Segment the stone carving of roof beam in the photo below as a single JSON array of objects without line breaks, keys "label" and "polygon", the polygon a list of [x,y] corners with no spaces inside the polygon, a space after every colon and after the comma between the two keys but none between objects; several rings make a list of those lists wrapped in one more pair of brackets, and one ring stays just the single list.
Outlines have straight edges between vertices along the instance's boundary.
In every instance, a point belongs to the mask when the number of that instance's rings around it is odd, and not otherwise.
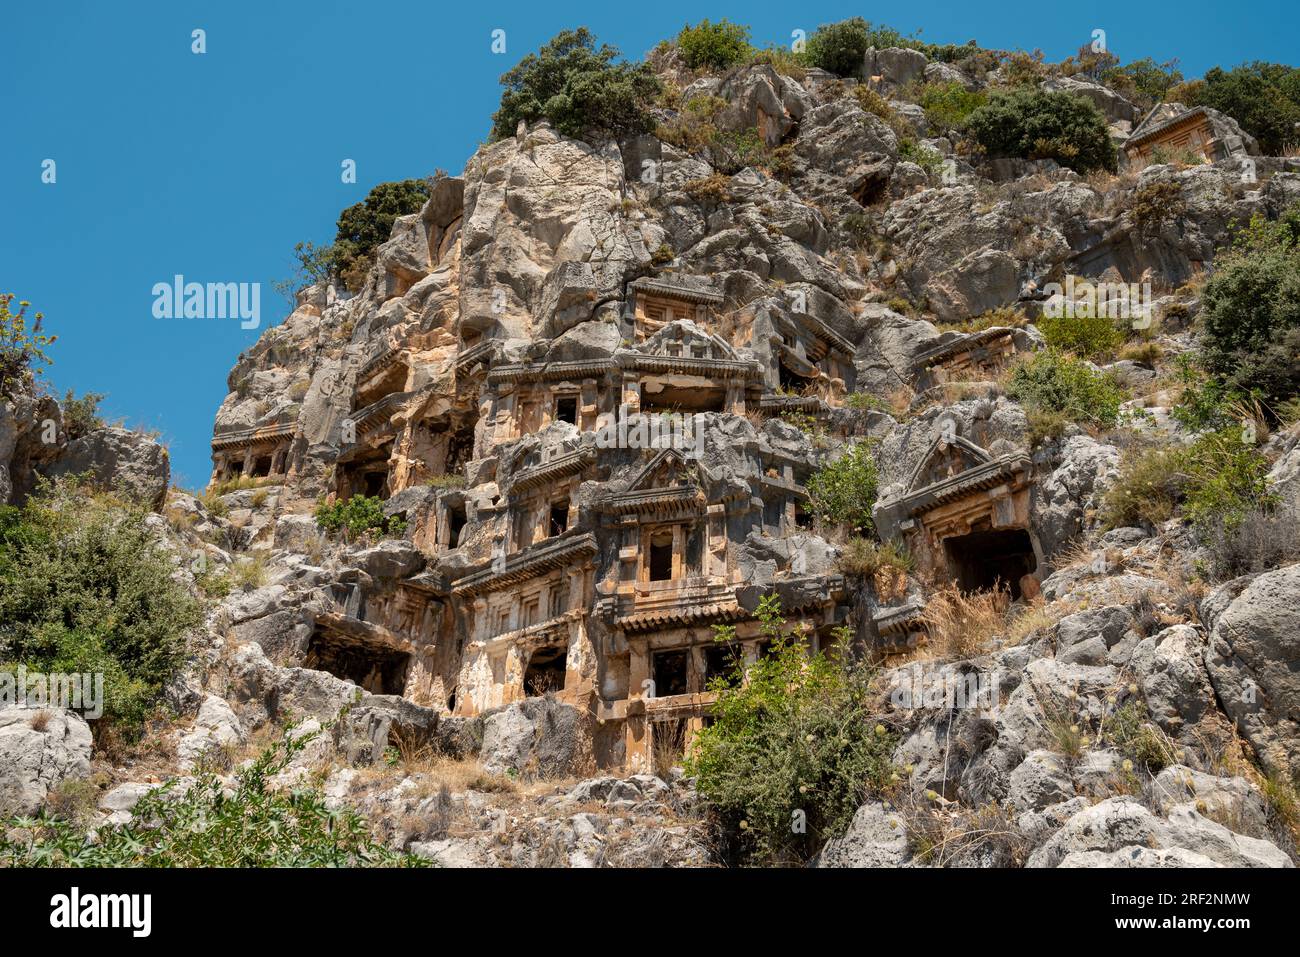
[{"label": "stone carving of roof beam", "polygon": [[995,326],[960,337],[932,348],[920,354],[914,361],[913,367],[918,372],[965,352],[973,351],[999,339],[1012,335],[1014,331],[1011,327]]},{"label": "stone carving of roof beam", "polygon": [[508,494],[513,496],[519,493],[536,487],[554,482],[561,478],[578,473],[596,461],[596,451],[588,445],[577,450],[554,458],[549,461],[518,474],[510,484]]},{"label": "stone carving of roof beam", "polygon": [[596,554],[597,548],[595,536],[589,532],[563,536],[543,541],[507,558],[504,569],[495,570],[491,562],[452,583],[452,593],[461,597],[497,591],[536,577],[554,569],[567,566]]},{"label": "stone carving of roof beam", "polygon": [[489,363],[495,357],[499,344],[497,340],[485,340],[460,353],[455,360],[455,371],[460,372],[468,371],[475,364],[480,362]]},{"label": "stone carving of roof beam", "polygon": [[1140,127],[1123,144],[1126,149],[1136,147],[1170,132],[1180,127],[1194,124],[1209,118],[1203,107],[1195,107],[1161,123],[1152,126],[1145,130]]},{"label": "stone carving of roof beam", "polygon": [[701,510],[705,503],[704,493],[698,486],[693,484],[679,487],[637,490],[619,493],[609,497],[602,507],[604,511],[614,514],[633,514],[656,513],[681,509],[685,507],[695,507]]},{"label": "stone carving of roof beam", "polygon": [[795,319],[800,322],[820,340],[836,350],[847,356],[851,357],[856,353],[856,349],[850,341],[832,329],[823,321],[815,316],[804,313],[796,313]]},{"label": "stone carving of roof beam", "polygon": [[489,372],[488,379],[490,383],[529,381],[554,381],[598,377],[611,371],[617,366],[613,359],[597,359],[544,363],[525,363],[497,366]]},{"label": "stone carving of roof beam", "polygon": [[393,412],[416,394],[415,392],[401,392],[388,395],[355,412],[351,417],[359,436],[371,433],[387,423]]},{"label": "stone carving of roof beam", "polygon": [[244,447],[260,444],[275,444],[287,438],[292,438],[296,430],[296,423],[283,424],[223,433],[214,437],[212,441],[213,451],[231,448]]},{"label": "stone carving of roof beam", "polygon": [[716,291],[673,282],[663,278],[643,277],[632,282],[629,287],[637,292],[677,299],[683,301],[707,305],[719,305],[724,301],[724,297]]},{"label": "stone carving of roof beam", "polygon": [[1026,453],[1018,452],[1002,456],[910,493],[900,499],[895,507],[911,517],[978,491],[990,489],[1028,473],[1031,467],[1030,457]]},{"label": "stone carving of roof beam", "polygon": [[676,356],[650,355],[621,350],[617,355],[619,364],[623,369],[655,373],[678,373],[713,378],[733,378],[758,379],[762,377],[762,369],[757,360],[734,360],[712,359]]}]

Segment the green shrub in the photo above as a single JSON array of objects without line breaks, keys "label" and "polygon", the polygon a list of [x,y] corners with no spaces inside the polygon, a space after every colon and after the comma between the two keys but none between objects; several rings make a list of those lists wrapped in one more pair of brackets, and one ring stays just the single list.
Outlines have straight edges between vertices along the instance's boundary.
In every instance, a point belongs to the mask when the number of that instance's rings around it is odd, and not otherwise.
[{"label": "green shrub", "polygon": [[[1125,334],[1111,317],[1103,314],[1093,315],[1093,311],[1070,303],[1069,313],[1058,316],[1044,315],[1035,323],[1043,334],[1049,346],[1089,360],[1111,358],[1125,338]],[[1099,313],[1105,310],[1094,310]]]},{"label": "green shrub", "polygon": [[1300,207],[1292,207],[1280,220],[1270,222],[1257,215],[1218,258],[1215,271],[1205,286],[1200,320],[1203,328],[1201,362],[1221,393],[1258,397],[1270,408],[1300,393],[1300,364],[1295,357],[1300,351]]},{"label": "green shrub", "polygon": [[1226,70],[1216,67],[1208,71],[1203,79],[1171,90],[1169,96],[1190,106],[1203,105],[1216,109],[1236,119],[1244,131],[1257,139],[1264,154],[1278,156],[1300,141],[1300,67],[1256,61]]},{"label": "green shrub", "polygon": [[98,407],[105,395],[96,393],[86,393],[78,399],[70,388],[66,393],[62,406],[63,427],[69,441],[74,441],[92,432],[105,427],[105,423],[98,411]]},{"label": "green shrub", "polygon": [[1102,521],[1108,527],[1140,526],[1145,524],[1158,525],[1171,518],[1182,498],[1184,478],[1180,471],[1182,449],[1162,447],[1129,452],[1122,458],[1120,475],[1105,494],[1101,512]]},{"label": "green shrub", "polygon": [[927,83],[922,87],[917,102],[924,110],[928,121],[935,131],[941,132],[962,127],[974,111],[986,102],[987,96],[984,92],[966,90],[960,82],[951,81],[944,83]]},{"label": "green shrub", "polygon": [[1167,99],[1170,89],[1183,81],[1183,74],[1177,68],[1177,59],[1158,63],[1149,56],[1122,66],[1113,67],[1104,71],[1102,78],[1104,83],[1137,103],[1141,108],[1148,110]]},{"label": "green shrub", "polygon": [[318,502],[314,514],[318,525],[323,529],[330,532],[344,531],[349,537],[358,537],[368,534],[398,536],[405,530],[405,523],[399,516],[387,517],[383,514],[384,500],[377,496],[373,497],[357,494],[345,500],[332,503]]},{"label": "green shrub", "polygon": [[1054,349],[1047,349],[1022,360],[1013,367],[1007,386],[1007,395],[1023,404],[1031,411],[1064,414],[1070,421],[1102,427],[1111,427],[1116,423],[1125,393],[1112,375],[1095,371],[1086,363]]},{"label": "green shrub", "polygon": [[1136,188],[1129,201],[1129,212],[1134,225],[1140,234],[1148,235],[1166,223],[1176,220],[1185,213],[1186,205],[1180,184],[1172,180],[1157,180]]},{"label": "green shrub", "polygon": [[989,156],[1052,159],[1080,173],[1096,169],[1116,170],[1117,161],[1104,116],[1091,101],[1066,93],[1024,88],[991,93],[987,102],[973,110],[967,119],[966,128]]},{"label": "green shrub", "polygon": [[418,212],[429,198],[429,184],[427,180],[410,179],[378,184],[367,195],[365,200],[347,208],[339,216],[334,246],[319,250],[309,244],[300,244],[295,250],[308,280],[317,281],[332,268],[353,292],[359,291],[373,260],[374,249],[390,238],[394,222],[398,217]]},{"label": "green shrub", "polygon": [[560,134],[580,139],[593,132],[619,135],[649,132],[653,126],[649,111],[662,86],[647,64],[614,63],[620,52],[607,45],[596,46],[595,37],[585,28],[560,32],[535,54],[529,54],[500,78],[504,89],[498,111],[494,114],[492,136],[497,140],[514,135],[520,120],[530,123],[546,118]]},{"label": "green shrub", "polygon": [[859,76],[862,72],[865,52],[873,44],[870,24],[859,16],[838,22],[819,26],[807,39],[805,56],[810,64],[842,77]]},{"label": "green shrub", "polygon": [[322,867],[427,866],[420,858],[391,851],[372,840],[368,824],[352,810],[330,810],[319,791],[310,787],[275,791],[270,783],[317,732],[290,737],[264,750],[252,764],[237,771],[233,794],[212,771],[201,771],[185,789],[175,780],[146,794],[133,809],[134,819],[125,825],[103,825],[90,834],[74,822],[47,817],[0,820],[0,865],[15,867]]},{"label": "green shrub", "polygon": [[40,367],[51,363],[44,350],[58,338],[42,333],[43,314],[35,312],[29,325],[26,313],[30,303],[21,300],[16,311],[12,309],[14,293],[0,294],[0,396],[12,395],[21,387],[31,382],[41,371]]},{"label": "green shrub", "polygon": [[807,77],[807,66],[803,55],[792,51],[782,46],[771,46],[765,49],[754,51],[751,62],[757,65],[769,65],[780,74],[801,82]]},{"label": "green shrub", "polygon": [[900,158],[913,162],[922,168],[928,175],[932,175],[943,167],[943,156],[937,151],[921,144],[910,138],[899,140],[898,154]]},{"label": "green shrub", "polygon": [[274,288],[292,305],[296,303],[296,294],[301,289],[314,284],[328,281],[339,268],[339,252],[335,245],[318,246],[309,241],[296,243],[293,254],[296,265],[294,273],[290,278],[273,283]]},{"label": "green shrub", "polygon": [[693,26],[685,25],[677,36],[677,46],[686,64],[693,69],[706,69],[723,70],[749,59],[754,52],[750,44],[750,27],[731,23],[724,18],[715,23],[705,19]]},{"label": "green shrub", "polygon": [[1221,538],[1252,513],[1271,507],[1274,501],[1266,483],[1270,462],[1250,441],[1239,426],[1204,433],[1191,444],[1152,448],[1125,456],[1120,475],[1103,499],[1102,520],[1111,527],[1160,523],[1170,518],[1180,504],[1183,515],[1193,523],[1204,539]]},{"label": "green shrub", "polygon": [[1186,449],[1183,470],[1187,476],[1185,492],[1184,513],[1198,528],[1205,529],[1218,522],[1225,522],[1232,527],[1254,509],[1271,506],[1274,500],[1268,489],[1267,477],[1270,467],[1268,458],[1257,449],[1241,427],[1233,427],[1203,434]]},{"label": "green shrub", "polygon": [[[729,675],[715,678],[709,687],[719,695],[712,712],[713,723],[696,735],[685,765],[738,859],[779,863],[802,863],[828,839],[841,834],[869,792],[887,787],[893,770],[889,759],[896,737],[874,719],[869,694],[870,675],[865,666],[851,661],[843,646],[832,660],[819,653],[808,655],[804,642],[786,624],[775,595],[763,597],[756,612],[764,640],[770,643],[766,654],[744,669],[738,661]],[[731,644],[736,639],[734,626],[717,626],[716,640]]]},{"label": "green shrub", "polygon": [[699,94],[684,103],[675,118],[660,125],[655,132],[658,138],[694,153],[699,153],[714,143],[719,133],[715,120],[726,105],[726,101],[719,97]]},{"label": "green shrub", "polygon": [[1167,737],[1150,721],[1146,705],[1134,699],[1118,708],[1103,721],[1100,735],[1103,740],[1112,745],[1136,765],[1141,766],[1153,775],[1177,761]]},{"label": "green shrub", "polygon": [[0,659],[43,672],[102,672],[105,676],[105,719],[131,729],[142,720],[184,657],[186,632],[202,622],[202,607],[173,577],[175,562],[146,523],[147,509],[109,495],[89,493],[70,478],[46,484],[20,508],[0,508]]},{"label": "green shrub", "polygon": [[860,442],[846,448],[839,458],[817,470],[807,482],[810,510],[821,520],[856,531],[870,531],[873,527],[871,512],[877,496],[877,467],[867,443]]}]

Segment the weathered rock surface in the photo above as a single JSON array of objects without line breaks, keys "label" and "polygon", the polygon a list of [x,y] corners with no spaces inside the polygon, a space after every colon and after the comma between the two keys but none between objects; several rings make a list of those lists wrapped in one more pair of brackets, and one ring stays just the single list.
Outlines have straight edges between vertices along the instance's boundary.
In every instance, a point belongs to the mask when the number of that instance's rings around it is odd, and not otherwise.
[{"label": "weathered rock surface", "polygon": [[72,711],[12,706],[0,708],[0,816],[35,814],[43,805],[48,792],[66,780],[89,776],[92,738],[89,726],[81,716]]}]

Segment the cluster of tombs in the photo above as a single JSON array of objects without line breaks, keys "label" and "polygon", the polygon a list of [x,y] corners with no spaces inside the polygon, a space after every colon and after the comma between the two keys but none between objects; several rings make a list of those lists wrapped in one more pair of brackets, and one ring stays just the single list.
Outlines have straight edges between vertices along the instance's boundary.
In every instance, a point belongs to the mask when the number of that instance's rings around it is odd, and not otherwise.
[{"label": "cluster of tombs", "polygon": [[[332,672],[375,693],[396,694],[455,715],[474,715],[533,695],[552,694],[590,715],[594,756],[605,767],[645,764],[667,749],[679,752],[710,719],[711,680],[765,654],[769,642],[753,614],[760,595],[777,587],[785,617],[814,650],[828,650],[843,625],[852,625],[861,640],[884,650],[908,647],[924,635],[922,608],[902,601],[858,622],[850,584],[827,564],[816,565],[799,536],[813,536],[805,500],[815,461],[751,429],[726,430],[732,416],[758,421],[793,409],[816,417],[841,405],[854,388],[853,344],[811,315],[759,313],[744,326],[749,340],[738,346],[709,331],[722,297],[698,286],[658,279],[632,283],[634,307],[619,349],[593,356],[548,353],[522,362],[493,338],[465,343],[451,360],[452,389],[421,378],[418,348],[387,346],[358,369],[334,473],[334,494],[411,498],[411,538],[428,560],[420,572],[381,581],[354,574],[335,582],[332,610],[318,615],[303,665]],[[1016,597],[1035,594],[1040,558],[1029,521],[1030,460],[1022,452],[995,457],[965,437],[944,431],[899,496],[878,507],[881,533],[907,542],[922,580],[958,582],[965,589],[1007,587]],[[953,338],[921,355],[911,373],[919,381],[942,382],[994,373],[1022,341],[1006,329]],[[280,429],[220,435],[214,443],[214,477],[284,474],[295,435]],[[678,414],[715,422],[710,438],[722,452],[673,441],[632,441],[610,425],[639,427]],[[755,541],[789,545],[766,553]]]}]

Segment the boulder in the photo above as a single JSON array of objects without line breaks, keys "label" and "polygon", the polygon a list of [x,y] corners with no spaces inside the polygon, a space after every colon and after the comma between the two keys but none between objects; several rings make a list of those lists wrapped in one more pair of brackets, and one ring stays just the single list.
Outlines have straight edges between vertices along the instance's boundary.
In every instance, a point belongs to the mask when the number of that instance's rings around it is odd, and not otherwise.
[{"label": "boulder", "polygon": [[114,427],[97,430],[69,444],[58,458],[42,470],[49,477],[87,473],[95,486],[109,490],[120,490],[156,509],[162,507],[170,478],[169,455],[161,445],[139,432]]},{"label": "boulder", "polygon": [[481,758],[484,769],[490,773],[516,772],[546,777],[569,773],[578,754],[579,739],[579,714],[573,707],[559,703],[550,697],[536,697],[507,705],[484,716]]},{"label": "boulder", "polygon": [[72,711],[11,706],[0,709],[0,816],[35,814],[42,807],[49,791],[65,780],[89,776],[93,740],[89,726],[81,716]]},{"label": "boulder", "polygon": [[861,806],[855,814],[844,836],[827,842],[812,863],[813,867],[832,868],[897,867],[906,863],[911,857],[903,819],[879,802],[871,802]]},{"label": "boulder", "polygon": [[[1173,807],[1167,821],[1159,818],[1133,799],[1121,797],[1106,800],[1072,815],[1060,829],[1030,855],[1027,867],[1058,867],[1070,859],[1070,866],[1107,866],[1113,852],[1122,852],[1132,860],[1143,859],[1148,864],[1162,860],[1162,856],[1133,858],[1133,849],[1143,849],[1188,852],[1221,867],[1293,867],[1291,860],[1273,844],[1239,834],[1201,815],[1190,804]],[[1088,857],[1071,856],[1092,852]]]},{"label": "boulder", "polygon": [[1237,583],[1230,582],[1208,598],[1202,609],[1202,618],[1211,629],[1206,665],[1220,704],[1268,768],[1287,775],[1300,775],[1300,564],[1255,575],[1230,602],[1224,602]]},{"label": "boulder", "polygon": [[1007,801],[1018,811],[1032,810],[1037,811],[1054,804],[1075,798],[1075,790],[1068,772],[1060,756],[1045,750],[1034,750],[1029,753],[1021,764],[1011,773]]},{"label": "boulder", "polygon": [[1066,438],[1060,450],[1059,461],[1053,470],[1033,487],[1030,503],[1032,521],[1045,557],[1057,554],[1084,530],[1086,516],[1097,509],[1102,494],[1118,475],[1119,450],[1082,435]]}]

